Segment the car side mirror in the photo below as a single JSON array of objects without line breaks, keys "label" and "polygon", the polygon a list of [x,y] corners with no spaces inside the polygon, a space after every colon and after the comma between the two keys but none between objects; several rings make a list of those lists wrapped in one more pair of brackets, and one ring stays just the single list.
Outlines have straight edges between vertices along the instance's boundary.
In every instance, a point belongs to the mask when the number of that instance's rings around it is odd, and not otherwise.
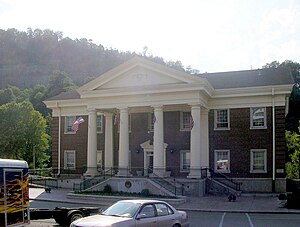
[{"label": "car side mirror", "polygon": [[146,217],[146,214],[140,213],[139,213],[136,218],[138,220],[139,220]]}]

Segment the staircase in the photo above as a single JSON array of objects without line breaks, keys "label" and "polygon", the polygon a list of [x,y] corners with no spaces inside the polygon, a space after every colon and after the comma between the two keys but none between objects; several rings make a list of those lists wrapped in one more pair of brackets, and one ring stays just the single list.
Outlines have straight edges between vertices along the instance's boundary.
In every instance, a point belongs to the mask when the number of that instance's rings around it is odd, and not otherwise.
[{"label": "staircase", "polygon": [[114,170],[113,169],[109,169],[101,174],[102,175],[95,176],[91,178],[84,179],[82,182],[78,183],[74,183],[73,186],[73,191],[83,191],[108,179],[113,176],[114,172]]},{"label": "staircase", "polygon": [[242,192],[240,188],[241,188],[242,183],[236,181],[222,173],[215,172],[211,169],[207,169],[210,173],[210,177],[207,177],[207,193],[221,196],[222,195],[229,195],[234,194],[232,195],[240,196]]},{"label": "staircase", "polygon": [[152,172],[151,175],[152,176],[148,179],[154,182],[169,192],[174,196],[178,196],[182,195],[181,184],[177,184],[175,180],[176,179],[172,180],[169,178],[164,178],[155,174],[152,169],[150,169],[148,170]]}]

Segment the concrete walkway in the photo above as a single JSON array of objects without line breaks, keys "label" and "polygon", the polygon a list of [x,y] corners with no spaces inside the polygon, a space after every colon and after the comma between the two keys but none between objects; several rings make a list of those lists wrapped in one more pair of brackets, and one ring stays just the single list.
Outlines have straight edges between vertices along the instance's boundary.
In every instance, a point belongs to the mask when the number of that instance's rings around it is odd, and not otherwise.
[{"label": "concrete walkway", "polygon": [[[229,212],[266,213],[299,213],[300,215],[300,210],[283,208],[280,207],[277,196],[274,194],[258,194],[254,195],[245,195],[238,197],[235,202],[229,202],[227,197],[212,196],[210,195],[202,197],[187,197],[186,202],[180,203],[172,203],[175,208],[188,211],[197,211],[220,212]],[[103,206],[111,205],[115,201],[121,200],[117,197],[112,199],[107,199],[103,197],[97,196],[81,196],[75,195],[68,189],[52,189],[50,193],[45,192],[45,190],[41,188],[30,188],[29,193],[30,200],[51,201],[56,201],[70,203],[78,203],[87,206]]]}]

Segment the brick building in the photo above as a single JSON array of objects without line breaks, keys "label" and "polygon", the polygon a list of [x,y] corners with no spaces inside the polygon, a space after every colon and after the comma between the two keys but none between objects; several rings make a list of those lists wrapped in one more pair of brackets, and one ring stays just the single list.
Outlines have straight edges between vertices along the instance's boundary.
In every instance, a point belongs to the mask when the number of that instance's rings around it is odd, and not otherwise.
[{"label": "brick building", "polygon": [[[53,110],[53,123],[52,127],[53,139],[53,167],[58,169],[58,174],[71,173],[92,176],[114,169],[116,176],[154,176],[193,179],[203,178],[203,169],[208,168],[213,172],[218,172],[243,183],[242,191],[260,191],[285,191],[285,116],[287,112],[287,101],[293,85],[293,81],[290,73],[281,69],[265,69],[192,75],[154,63],[141,57],[135,57],[130,60],[105,73],[76,90],[65,92],[46,100],[45,105]],[[84,120],[76,133],[71,128],[73,123],[80,115]]]}]

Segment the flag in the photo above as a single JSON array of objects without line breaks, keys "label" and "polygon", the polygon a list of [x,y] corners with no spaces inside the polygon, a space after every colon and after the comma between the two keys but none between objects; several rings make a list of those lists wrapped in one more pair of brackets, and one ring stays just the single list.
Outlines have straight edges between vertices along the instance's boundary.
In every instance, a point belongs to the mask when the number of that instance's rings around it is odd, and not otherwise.
[{"label": "flag", "polygon": [[80,118],[76,118],[78,119],[74,121],[72,125],[72,130],[76,132],[77,132],[78,128],[80,124],[85,122],[83,118],[82,117],[78,117]]},{"label": "flag", "polygon": [[154,125],[156,121],[156,117],[154,112],[153,115],[152,121],[153,125]]},{"label": "flag", "polygon": [[190,129],[192,130],[194,126],[194,121],[192,115],[190,115]]},{"label": "flag", "polygon": [[119,119],[119,114],[115,114],[114,119],[114,125],[120,124],[119,123],[120,120]]}]

